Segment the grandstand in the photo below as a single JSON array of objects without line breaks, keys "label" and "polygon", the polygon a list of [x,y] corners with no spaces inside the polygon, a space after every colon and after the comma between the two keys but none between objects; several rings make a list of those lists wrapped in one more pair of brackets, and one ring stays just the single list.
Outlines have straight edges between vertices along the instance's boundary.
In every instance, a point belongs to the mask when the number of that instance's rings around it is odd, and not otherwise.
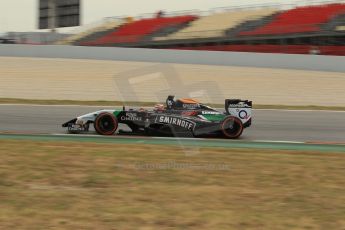
[{"label": "grandstand", "polygon": [[110,18],[103,21],[97,25],[93,26],[82,31],[78,33],[76,33],[58,42],[55,44],[64,45],[71,45],[80,42],[86,41],[93,40],[97,38],[97,35],[101,36],[106,34],[107,31],[112,32],[112,31],[123,23],[123,20],[119,19],[116,19]]},{"label": "grandstand", "polygon": [[240,24],[248,20],[258,20],[266,16],[274,14],[278,10],[273,8],[265,8],[263,9],[251,9],[247,10],[245,9],[237,11],[232,11],[212,14],[207,16],[201,17],[190,24],[189,26],[170,35],[155,38],[154,40],[164,40],[185,39],[215,37],[220,37],[225,36],[225,32],[230,29],[234,28]]},{"label": "grandstand", "polygon": [[194,11],[177,12],[171,13],[143,15],[136,17],[109,18],[81,29],[68,37],[63,36],[56,44],[88,46],[129,47],[171,49],[250,52],[314,54],[345,55],[345,1],[319,2],[308,1],[307,5],[268,5],[215,9],[206,12]]},{"label": "grandstand", "polygon": [[82,45],[105,45],[123,43],[134,43],[142,41],[149,38],[146,38],[152,36],[157,33],[161,33],[166,34],[170,32],[181,28],[197,18],[196,16],[186,15],[187,16],[165,17],[161,17],[145,19],[136,20],[131,22],[126,23],[120,26],[112,32],[94,41],[87,42],[83,42]]},{"label": "grandstand", "polygon": [[261,27],[259,27],[251,31],[245,32],[240,33],[240,35],[266,35],[289,34],[300,33],[319,32],[322,30],[321,26],[331,21],[332,18],[340,15],[345,14],[345,4],[331,4],[327,5],[311,6],[299,7],[279,13],[272,21]]},{"label": "grandstand", "polygon": [[200,50],[225,51],[254,52],[277,53],[283,53],[345,55],[345,41],[344,37],[345,15],[345,4],[337,3],[292,7],[284,9],[276,5],[235,9],[225,9],[220,11],[202,12],[190,12],[184,15],[161,17],[138,18],[133,21],[125,23],[113,29],[113,31],[100,36],[88,37],[81,42],[73,43],[77,45],[112,46],[131,47]]}]

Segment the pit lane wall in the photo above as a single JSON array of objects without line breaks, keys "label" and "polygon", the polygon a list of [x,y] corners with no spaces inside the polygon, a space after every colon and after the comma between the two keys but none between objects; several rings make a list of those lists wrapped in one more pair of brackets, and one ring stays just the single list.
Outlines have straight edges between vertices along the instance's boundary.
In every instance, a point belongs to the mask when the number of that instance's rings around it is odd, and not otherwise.
[{"label": "pit lane wall", "polygon": [[[162,60],[156,61],[156,57],[144,54],[149,50],[138,50],[137,57],[123,54],[121,49],[106,48],[105,54],[98,53],[105,48],[85,47],[76,47],[86,53],[84,58],[70,52],[65,53],[64,46],[51,46],[56,53],[49,53],[49,57],[43,55],[40,46],[36,54],[31,46],[20,54],[15,45],[12,54],[7,50],[5,54],[0,47],[0,98],[7,98],[81,100],[163,101],[167,94],[174,94],[180,97],[193,97],[209,103],[223,103],[225,98],[241,98],[250,99],[259,104],[345,106],[345,76],[344,57],[325,57],[298,55],[268,55],[254,62],[252,55],[257,57],[256,54],[242,54],[247,60],[221,60],[220,55],[217,61],[209,57],[191,58],[188,64],[176,64],[185,62],[183,53],[172,51],[167,57],[163,55],[169,51],[154,50]],[[280,63],[280,58],[292,58],[298,56],[305,64],[303,70],[301,65],[292,66],[295,61],[288,63]],[[194,55],[215,57],[219,52],[202,52]],[[109,55],[112,51],[111,60],[105,58],[99,55]],[[316,60],[325,60],[326,64],[318,65]],[[135,52],[130,49],[125,49],[129,52]],[[24,50],[27,46],[21,46]],[[231,53],[235,56],[239,53]],[[67,57],[63,55],[72,55]]]}]

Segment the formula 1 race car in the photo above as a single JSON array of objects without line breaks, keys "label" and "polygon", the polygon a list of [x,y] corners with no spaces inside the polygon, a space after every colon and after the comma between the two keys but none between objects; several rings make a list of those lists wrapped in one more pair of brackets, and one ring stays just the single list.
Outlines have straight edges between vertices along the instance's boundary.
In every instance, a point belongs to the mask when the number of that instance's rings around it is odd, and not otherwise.
[{"label": "formula 1 race car", "polygon": [[[143,108],[126,110],[124,106],[122,110],[102,110],[83,115],[66,122],[62,126],[68,129],[68,133],[84,133],[89,132],[90,124],[93,124],[95,131],[101,135],[111,135],[116,134],[155,136],[195,137],[220,137],[234,139],[240,137],[244,128],[251,126],[252,118],[251,116],[252,102],[247,100],[233,99],[225,99],[225,112],[221,112],[214,109],[193,99],[181,99],[175,100],[173,96],[169,96],[166,101],[166,105],[158,104],[151,110]],[[127,125],[130,129],[126,130],[118,130],[119,123]]]}]

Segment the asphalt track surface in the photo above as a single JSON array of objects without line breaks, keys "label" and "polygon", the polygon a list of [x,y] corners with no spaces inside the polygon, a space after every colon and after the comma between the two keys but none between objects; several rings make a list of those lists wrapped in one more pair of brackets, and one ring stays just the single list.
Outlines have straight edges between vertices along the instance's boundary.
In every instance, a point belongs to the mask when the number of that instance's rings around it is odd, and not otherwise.
[{"label": "asphalt track surface", "polygon": [[[273,142],[277,141],[286,142],[302,142],[325,143],[345,143],[345,112],[329,111],[300,111],[278,110],[253,110],[253,125],[249,128],[245,130],[241,138],[242,141],[262,141]],[[60,126],[61,124],[79,115],[109,107],[83,106],[46,106],[24,105],[0,105],[0,133],[31,133],[54,134],[65,134],[66,130]],[[119,127],[125,130],[125,127]]]}]

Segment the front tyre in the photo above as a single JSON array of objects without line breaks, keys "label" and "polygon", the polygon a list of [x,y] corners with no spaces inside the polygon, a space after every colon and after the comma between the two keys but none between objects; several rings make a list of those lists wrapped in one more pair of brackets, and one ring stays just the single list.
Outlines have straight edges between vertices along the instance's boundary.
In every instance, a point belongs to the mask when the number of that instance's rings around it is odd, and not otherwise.
[{"label": "front tyre", "polygon": [[116,117],[113,114],[109,113],[102,113],[98,115],[94,123],[94,127],[97,133],[101,135],[113,135],[116,131],[118,127],[118,121]]},{"label": "front tyre", "polygon": [[233,139],[235,139],[240,137],[242,133],[244,128],[242,123],[240,119],[236,117],[233,116],[229,116],[224,119],[221,125],[221,130],[223,134],[226,138]]}]

